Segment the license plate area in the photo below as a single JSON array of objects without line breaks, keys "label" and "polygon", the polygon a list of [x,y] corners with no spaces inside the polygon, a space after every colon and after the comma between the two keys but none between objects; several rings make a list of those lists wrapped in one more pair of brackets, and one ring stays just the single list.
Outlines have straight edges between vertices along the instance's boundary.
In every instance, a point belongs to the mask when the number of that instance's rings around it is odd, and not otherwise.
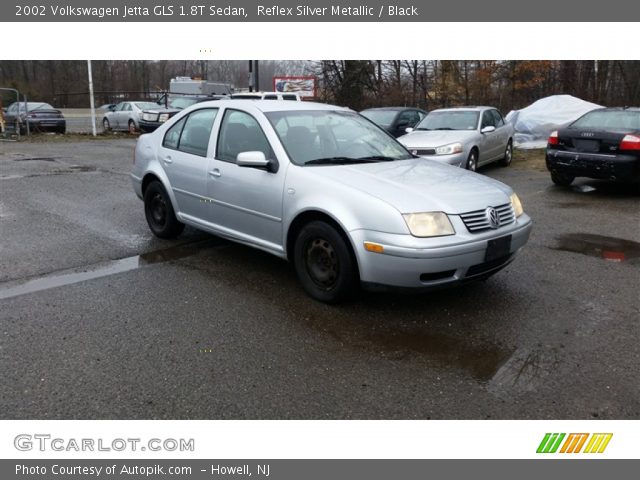
[{"label": "license plate area", "polygon": [[485,254],[485,262],[491,261],[509,255],[511,247],[512,236],[509,235],[495,239],[489,240],[487,246]]}]

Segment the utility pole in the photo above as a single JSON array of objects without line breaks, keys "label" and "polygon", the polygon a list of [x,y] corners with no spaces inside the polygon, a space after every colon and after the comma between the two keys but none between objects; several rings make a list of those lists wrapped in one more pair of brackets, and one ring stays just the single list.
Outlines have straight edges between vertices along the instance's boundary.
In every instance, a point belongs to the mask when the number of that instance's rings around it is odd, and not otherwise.
[{"label": "utility pole", "polygon": [[90,95],[90,103],[91,117],[92,131],[94,138],[97,134],[96,128],[95,113],[94,92],[93,88],[92,71],[91,60],[87,60],[88,70],[89,91]]}]

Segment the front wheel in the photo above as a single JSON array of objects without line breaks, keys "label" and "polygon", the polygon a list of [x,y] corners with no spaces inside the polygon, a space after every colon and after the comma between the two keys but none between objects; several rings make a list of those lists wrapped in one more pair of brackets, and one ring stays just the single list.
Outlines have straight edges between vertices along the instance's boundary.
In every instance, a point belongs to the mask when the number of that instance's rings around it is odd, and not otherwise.
[{"label": "front wheel", "polygon": [[575,178],[576,177],[557,172],[551,172],[551,178],[554,184],[561,186],[568,186],[572,183]]},{"label": "front wheel", "polygon": [[135,134],[137,131],[137,129],[134,121],[133,120],[129,120],[128,125],[128,133],[131,134]]},{"label": "front wheel", "polygon": [[298,278],[306,292],[312,297],[320,301],[330,303],[336,303],[349,297],[357,291],[358,281],[357,266],[350,248],[343,236],[331,225],[322,221],[313,221],[303,227],[297,235],[294,250],[294,265]]},{"label": "front wheel", "polygon": [[477,169],[478,154],[476,150],[474,149],[473,148],[469,154],[466,164],[466,169],[475,172]]},{"label": "front wheel", "polygon": [[111,129],[109,120],[106,118],[104,118],[102,122],[103,126],[103,130],[106,132],[110,131]]},{"label": "front wheel", "polygon": [[509,140],[505,149],[504,157],[501,159],[500,164],[502,166],[507,167],[511,164],[513,155],[513,149],[512,140]]},{"label": "front wheel", "polygon": [[144,194],[144,202],[146,219],[151,230],[158,238],[169,239],[176,238],[184,230],[184,224],[177,220],[171,201],[163,185],[158,181],[154,181],[149,184]]}]

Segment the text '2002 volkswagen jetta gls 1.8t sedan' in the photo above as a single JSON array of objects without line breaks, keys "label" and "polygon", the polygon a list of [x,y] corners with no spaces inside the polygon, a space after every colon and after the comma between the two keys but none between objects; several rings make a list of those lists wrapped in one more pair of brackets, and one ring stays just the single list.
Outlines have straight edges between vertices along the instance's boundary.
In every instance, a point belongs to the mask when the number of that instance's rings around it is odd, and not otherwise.
[{"label": "text '2002 volkswagen jetta gls 1.8t sedan'", "polygon": [[499,182],[468,171],[413,156],[405,148],[377,126],[349,109],[329,105],[287,102],[230,100],[200,103],[182,111],[152,134],[140,136],[136,148],[132,179],[135,192],[144,202],[147,221],[154,234],[165,239],[178,236],[185,224],[252,246],[292,261],[301,284],[312,297],[325,302],[336,302],[356,291],[358,286],[426,289],[486,278],[508,264],[528,239],[532,223],[512,189]]}]

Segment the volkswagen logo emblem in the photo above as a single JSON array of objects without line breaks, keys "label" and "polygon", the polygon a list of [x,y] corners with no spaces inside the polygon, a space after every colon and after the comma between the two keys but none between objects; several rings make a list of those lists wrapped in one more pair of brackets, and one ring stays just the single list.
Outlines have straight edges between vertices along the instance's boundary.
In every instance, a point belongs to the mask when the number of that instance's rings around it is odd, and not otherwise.
[{"label": "volkswagen logo emblem", "polygon": [[498,213],[495,208],[491,207],[488,207],[485,211],[485,215],[490,227],[493,229],[497,229],[500,225],[500,218]]}]

